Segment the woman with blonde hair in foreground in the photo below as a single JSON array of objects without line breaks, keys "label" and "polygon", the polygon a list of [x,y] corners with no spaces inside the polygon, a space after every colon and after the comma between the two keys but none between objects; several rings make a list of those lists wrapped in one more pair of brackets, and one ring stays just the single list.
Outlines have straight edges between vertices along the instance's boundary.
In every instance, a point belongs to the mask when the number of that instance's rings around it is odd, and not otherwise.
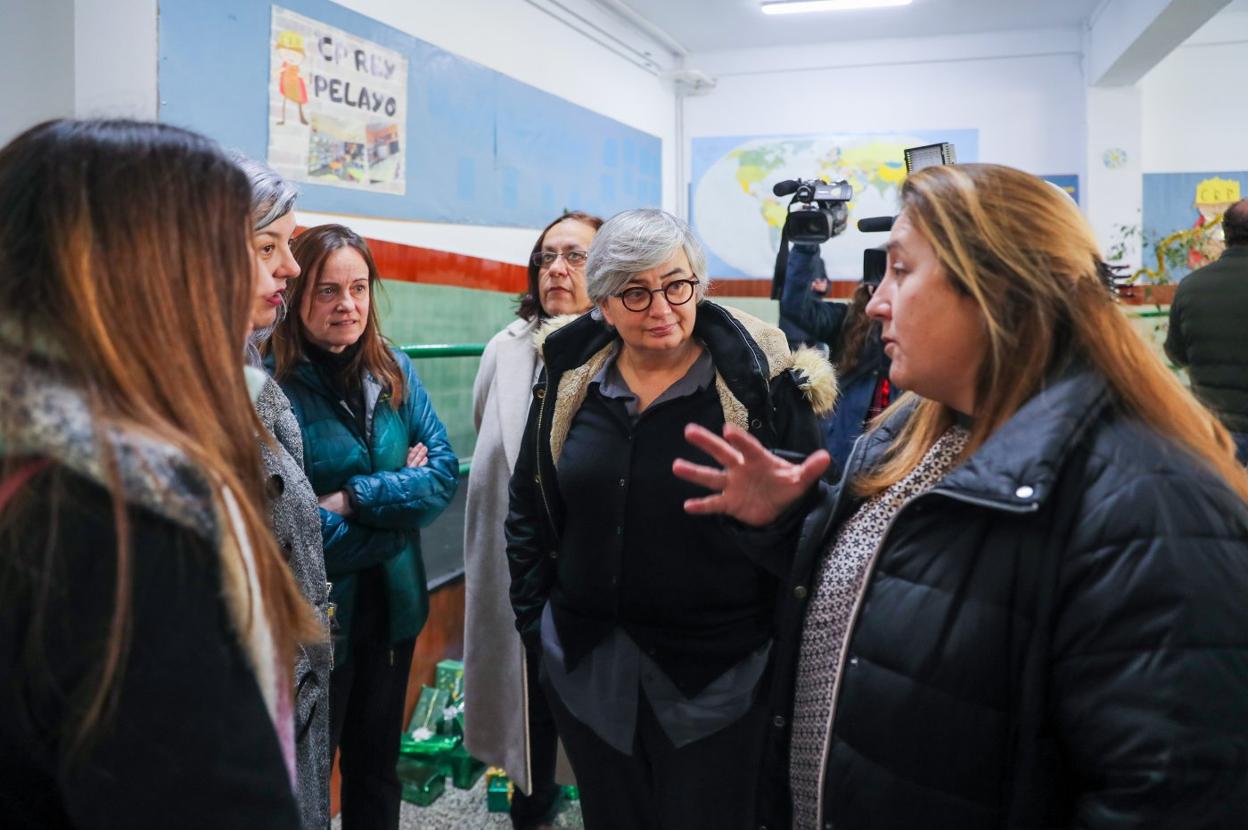
[{"label": "woman with blonde hair in foreground", "polygon": [[318,629],[268,531],[256,438],[261,426],[252,408],[240,353],[253,308],[256,261],[248,247],[250,187],[247,178],[209,139],[166,125],[122,121],[53,121],[31,128],[0,151],[0,535],[0,809],[6,828],[299,828],[293,791],[294,767],[291,667],[298,642],[316,640]]},{"label": "woman with blonde hair in foreground", "polygon": [[725,429],[725,440],[691,424],[686,437],[722,464],[722,470],[677,460],[674,472],[715,492],[686,502],[689,513],[725,513],[757,529],[742,534],[749,545],[797,549],[777,646],[772,722],[757,824],[775,828],[925,828],[1090,827],[1242,828],[1248,810],[1248,474],[1237,465],[1229,434],[1190,395],[1132,329],[1116,300],[1090,228],[1071,201],[1034,176],[993,164],[928,168],[908,178],[888,247],[888,273],[866,309],[880,324],[894,383],[912,392],[883,414],[855,447],[839,488],[814,485],[828,458],[821,452],[794,466],[766,452],[740,430]]}]

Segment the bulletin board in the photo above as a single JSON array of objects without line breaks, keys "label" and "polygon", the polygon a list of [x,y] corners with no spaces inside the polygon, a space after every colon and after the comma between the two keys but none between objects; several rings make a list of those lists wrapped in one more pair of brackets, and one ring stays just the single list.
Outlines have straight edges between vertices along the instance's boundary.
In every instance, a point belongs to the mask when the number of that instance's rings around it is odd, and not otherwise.
[{"label": "bulletin board", "polygon": [[[1143,175],[1142,234],[1144,266],[1156,269],[1156,246],[1172,234],[1209,225],[1232,204],[1248,195],[1248,171],[1226,171],[1167,173],[1147,173]],[[1218,258],[1223,248],[1221,229],[1217,228],[1208,236],[1202,235],[1176,241],[1178,263],[1170,264],[1165,276],[1171,281],[1181,280],[1186,274]]]},{"label": "bulletin board", "polygon": [[[273,6],[248,0],[160,0],[160,120],[194,129],[254,158],[267,159],[281,104],[285,99],[285,130],[297,119],[301,96],[312,111],[317,79],[335,75],[330,63],[343,67],[342,49],[324,48],[321,31],[340,31],[339,41],[366,43],[367,65],[384,67],[375,75],[403,93],[401,98],[386,90],[402,120],[392,124],[384,118],[387,100],[379,100],[374,120],[362,117],[359,124],[322,129],[326,144],[308,162],[324,183],[300,181],[302,209],[375,217],[496,226],[541,227],[566,207],[606,216],[633,207],[659,207],[661,198],[661,139],[460,57],[328,0],[286,0]],[[275,23],[275,8],[321,25],[315,30]],[[380,75],[393,55],[405,60],[406,79]],[[350,79],[342,69],[338,97],[351,100],[343,85]],[[289,67],[302,51],[298,77]],[[356,63],[352,45],[346,63]],[[336,151],[335,134],[346,150]],[[328,81],[320,93],[331,94]]]}]

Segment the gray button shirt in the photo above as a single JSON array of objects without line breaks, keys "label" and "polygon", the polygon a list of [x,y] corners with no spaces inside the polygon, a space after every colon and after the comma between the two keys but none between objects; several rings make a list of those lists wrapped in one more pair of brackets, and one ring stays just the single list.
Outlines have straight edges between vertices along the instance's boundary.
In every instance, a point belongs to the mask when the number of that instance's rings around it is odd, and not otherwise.
[{"label": "gray button shirt", "polygon": [[[677,748],[699,740],[735,722],[748,711],[754,701],[756,689],[765,670],[771,645],[770,641],[713,680],[693,698],[685,697],[663,671],[621,628],[617,628],[571,671],[565,671],[563,652],[548,604],[540,622],[545,668],[551,684],[569,712],[614,749],[630,756],[633,750],[640,691],[644,693],[663,731]],[[618,347],[591,383],[597,384],[599,394],[622,402],[633,425],[641,416],[636,395],[632,393],[617,367]],[[699,392],[714,383],[715,371],[710,354],[705,349],[686,374],[662,393],[650,406]]]}]

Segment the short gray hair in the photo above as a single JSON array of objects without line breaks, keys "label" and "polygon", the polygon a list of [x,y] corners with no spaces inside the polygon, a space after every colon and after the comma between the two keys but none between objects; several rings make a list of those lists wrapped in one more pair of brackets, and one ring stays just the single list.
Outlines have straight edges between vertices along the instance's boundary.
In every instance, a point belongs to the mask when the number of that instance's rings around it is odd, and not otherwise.
[{"label": "short gray hair", "polygon": [[242,169],[250,181],[252,190],[251,207],[252,226],[254,231],[259,231],[286,215],[292,210],[298,194],[296,187],[267,165],[237,152],[232,152],[231,157],[238,167]]},{"label": "short gray hair", "polygon": [[706,273],[706,255],[688,224],[674,215],[658,209],[645,208],[625,211],[615,215],[602,225],[590,247],[586,270],[587,292],[593,303],[604,302],[609,296],[619,293],[628,282],[639,273],[661,266],[683,249],[693,274],[699,281],[695,291],[695,299],[700,302],[706,295],[709,279]]}]

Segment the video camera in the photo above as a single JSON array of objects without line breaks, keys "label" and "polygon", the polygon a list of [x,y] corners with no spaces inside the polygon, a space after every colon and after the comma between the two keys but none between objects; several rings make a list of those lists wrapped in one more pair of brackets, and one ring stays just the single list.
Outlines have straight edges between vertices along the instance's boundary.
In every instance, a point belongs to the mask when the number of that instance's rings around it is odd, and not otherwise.
[{"label": "video camera", "polygon": [[807,180],[793,179],[779,182],[773,186],[773,194],[779,197],[793,194],[782,231],[780,246],[776,261],[770,299],[779,299],[783,289],[790,242],[821,244],[845,230],[848,222],[848,204],[854,195],[852,186],[844,180],[833,183],[820,179]]},{"label": "video camera", "polygon": [[[770,298],[778,301],[782,294],[786,274],[789,243],[822,244],[845,230],[848,222],[848,203],[853,197],[853,187],[843,180],[831,184],[821,179],[809,180],[783,180],[773,186],[773,194],[779,198],[794,193],[782,232],[780,247],[777,255]],[[953,145],[947,142],[906,149],[904,153],[907,174],[930,166],[956,163],[956,153]],[[865,249],[863,282],[878,284],[884,276],[886,255],[882,247]],[[863,218],[857,225],[859,232],[886,232],[891,230],[894,216]]]},{"label": "video camera", "polygon": [[773,187],[773,194],[780,197],[793,193],[782,234],[791,242],[820,244],[845,230],[848,220],[848,203],[853,197],[853,187],[843,180],[831,184],[821,179],[807,180],[783,180]]}]

